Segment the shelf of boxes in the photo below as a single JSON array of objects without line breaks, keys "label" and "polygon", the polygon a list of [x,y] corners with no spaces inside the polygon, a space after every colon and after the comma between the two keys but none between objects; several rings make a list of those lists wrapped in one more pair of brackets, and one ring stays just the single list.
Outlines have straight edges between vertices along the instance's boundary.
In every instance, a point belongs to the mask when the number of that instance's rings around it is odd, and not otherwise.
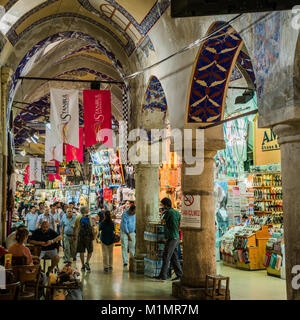
[{"label": "shelf of boxes", "polygon": [[164,233],[164,225],[157,223],[148,223],[144,232],[144,240],[147,241],[146,247],[147,249],[146,257],[144,259],[144,275],[151,277],[155,277],[159,275],[161,270],[162,264],[162,260],[164,248],[164,242],[165,238]]}]

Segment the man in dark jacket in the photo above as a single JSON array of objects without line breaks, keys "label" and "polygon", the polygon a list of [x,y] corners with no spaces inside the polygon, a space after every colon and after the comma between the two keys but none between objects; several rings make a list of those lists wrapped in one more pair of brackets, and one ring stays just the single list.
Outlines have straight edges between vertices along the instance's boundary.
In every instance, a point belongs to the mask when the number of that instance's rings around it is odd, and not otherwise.
[{"label": "man in dark jacket", "polygon": [[172,265],[177,276],[173,280],[179,280],[182,276],[182,269],[178,257],[179,230],[180,220],[180,216],[179,212],[173,209],[171,201],[169,198],[165,198],[160,201],[163,207],[163,214],[162,218],[165,222],[165,237],[166,239],[164,252],[163,257],[163,263],[160,274],[156,279],[161,280],[166,280],[169,266],[170,261]]}]

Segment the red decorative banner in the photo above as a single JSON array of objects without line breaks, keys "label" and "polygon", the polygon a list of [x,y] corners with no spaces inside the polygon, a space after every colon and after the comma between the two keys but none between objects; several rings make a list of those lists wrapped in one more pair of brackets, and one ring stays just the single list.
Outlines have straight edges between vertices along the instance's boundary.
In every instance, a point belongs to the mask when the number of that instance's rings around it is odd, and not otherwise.
[{"label": "red decorative banner", "polygon": [[83,163],[83,128],[79,128],[79,148],[76,148],[68,144],[66,146],[66,162],[73,161],[71,160],[76,160],[82,163]]},{"label": "red decorative banner", "polygon": [[104,144],[111,148],[113,147],[111,129],[111,96],[109,90],[83,90],[84,119],[85,145],[85,149],[95,144],[100,143]]},{"label": "red decorative banner", "polygon": [[27,165],[25,170],[27,171],[24,173],[24,183],[25,185],[29,184],[29,165]]},{"label": "red decorative banner", "polygon": [[59,174],[59,162],[55,160],[55,165],[57,168],[57,173],[55,174],[49,174],[49,180],[50,182],[54,180],[54,179],[61,180],[61,178]]}]

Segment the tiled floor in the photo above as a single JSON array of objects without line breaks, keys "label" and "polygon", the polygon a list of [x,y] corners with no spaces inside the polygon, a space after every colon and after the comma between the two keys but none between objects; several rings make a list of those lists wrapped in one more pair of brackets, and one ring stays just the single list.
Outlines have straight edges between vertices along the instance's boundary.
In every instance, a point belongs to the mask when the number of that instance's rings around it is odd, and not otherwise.
[{"label": "tiled floor", "polygon": [[[114,270],[109,273],[104,273],[102,261],[101,245],[94,243],[94,253],[90,264],[92,269],[91,273],[85,273],[82,277],[84,299],[95,300],[113,300],[117,299],[140,300],[153,299],[151,300],[175,299],[171,296],[172,288],[172,281],[158,282],[147,277],[128,272],[128,269],[123,269],[123,266],[120,247],[115,247],[114,252]],[[244,271],[224,266],[218,262],[218,273],[225,275],[230,276],[231,299],[236,300],[281,300],[286,299],[285,285],[285,281],[281,279],[268,276],[266,271]],[[81,266],[78,257],[76,264],[79,270]]]}]

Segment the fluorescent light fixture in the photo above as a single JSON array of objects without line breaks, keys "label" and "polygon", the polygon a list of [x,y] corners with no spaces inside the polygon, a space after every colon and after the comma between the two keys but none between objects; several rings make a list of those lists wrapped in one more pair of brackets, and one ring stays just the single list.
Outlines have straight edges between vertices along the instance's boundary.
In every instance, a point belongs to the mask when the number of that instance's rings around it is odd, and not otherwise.
[{"label": "fluorescent light fixture", "polygon": [[30,139],[31,139],[33,143],[37,144],[37,140],[35,139],[33,139],[35,138],[31,136]]},{"label": "fluorescent light fixture", "polygon": [[36,133],[32,136],[37,140],[39,139],[39,137]]},{"label": "fluorescent light fixture", "polygon": [[24,157],[26,155],[26,151],[24,150],[23,150],[19,153]]},{"label": "fluorescent light fixture", "polygon": [[31,140],[28,138],[26,138],[26,141],[29,143],[31,143]]}]

